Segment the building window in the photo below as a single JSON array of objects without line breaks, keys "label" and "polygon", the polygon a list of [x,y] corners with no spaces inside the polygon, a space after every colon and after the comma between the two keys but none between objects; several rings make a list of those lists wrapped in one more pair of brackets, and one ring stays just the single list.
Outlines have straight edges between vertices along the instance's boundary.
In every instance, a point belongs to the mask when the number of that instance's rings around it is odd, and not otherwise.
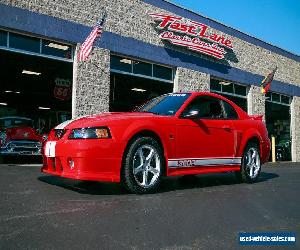
[{"label": "building window", "polygon": [[247,95],[247,88],[246,86],[230,82],[224,80],[216,79],[212,78],[210,84],[210,88],[212,92],[227,93],[242,97],[246,97]]},{"label": "building window", "polygon": [[173,81],[173,72],[172,68],[169,68],[158,65],[153,64],[153,75],[156,79],[157,78]]},{"label": "building window", "polygon": [[234,88],[233,83],[227,82],[222,82],[220,83],[221,85],[222,92],[233,94],[235,94],[234,92]]},{"label": "building window", "polygon": [[148,76],[150,76],[151,78],[152,74],[152,64],[138,61],[133,61],[133,72],[134,74],[138,74]]},{"label": "building window", "polygon": [[290,105],[290,104],[292,100],[293,99],[289,96],[288,96],[281,94],[272,92],[268,92],[265,96],[266,97],[266,101],[269,102],[280,104],[286,105]]},{"label": "building window", "polygon": [[6,48],[7,44],[7,32],[3,31],[0,30],[0,46],[5,46]]},{"label": "building window", "polygon": [[111,55],[110,65],[111,69],[112,72],[132,75],[141,76],[155,80],[157,79],[157,80],[169,82],[173,83],[173,69],[168,67],[138,60],[115,55]]},{"label": "building window", "polygon": [[286,104],[290,104],[291,102],[291,97],[283,95],[281,95],[281,103]]},{"label": "building window", "polygon": [[60,57],[64,58],[71,59],[72,53],[72,48],[71,46],[47,40],[42,40],[42,49],[41,53],[47,55],[55,56],[56,57]]},{"label": "building window", "polygon": [[238,84],[234,84],[234,92],[236,95],[243,96],[247,96],[247,88],[248,87],[244,86]]},{"label": "building window", "polygon": [[247,112],[247,86],[242,85],[224,80],[213,78],[211,78],[210,82],[210,86],[211,92],[214,92],[222,95],[232,101],[240,107],[245,111]]},{"label": "building window", "polygon": [[276,93],[273,93],[272,96],[272,101],[276,102],[280,102],[280,95]]},{"label": "building window", "polygon": [[211,91],[216,92],[222,92],[221,86],[223,85],[219,84],[219,81],[214,79],[211,79],[210,86]]},{"label": "building window", "polygon": [[9,47],[12,48],[28,51],[38,53],[40,52],[40,39],[26,36],[12,33],[10,33],[9,36]]},{"label": "building window", "polygon": [[122,71],[125,72],[132,73],[132,61],[133,60],[120,57],[115,56],[111,56],[110,63],[110,65],[111,69],[116,70]]},{"label": "building window", "polygon": [[46,57],[50,57],[56,59],[62,59],[67,61],[71,61],[72,57],[73,49],[72,45],[65,44],[40,38],[20,34],[12,33],[14,32],[0,30],[0,47],[5,50],[7,49],[16,51],[22,53],[42,56]]}]

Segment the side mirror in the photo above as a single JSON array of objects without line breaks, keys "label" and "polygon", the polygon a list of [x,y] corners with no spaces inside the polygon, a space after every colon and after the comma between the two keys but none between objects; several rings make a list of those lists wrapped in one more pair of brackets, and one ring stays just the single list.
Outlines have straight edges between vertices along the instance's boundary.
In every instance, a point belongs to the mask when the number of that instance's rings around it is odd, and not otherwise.
[{"label": "side mirror", "polygon": [[183,116],[183,118],[191,119],[195,119],[198,118],[199,114],[199,111],[197,110],[190,110],[188,113]]}]

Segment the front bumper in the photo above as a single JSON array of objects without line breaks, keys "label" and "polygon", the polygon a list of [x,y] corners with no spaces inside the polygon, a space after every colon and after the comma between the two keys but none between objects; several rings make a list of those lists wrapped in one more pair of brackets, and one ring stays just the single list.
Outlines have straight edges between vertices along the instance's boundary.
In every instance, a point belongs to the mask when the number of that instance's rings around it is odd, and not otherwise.
[{"label": "front bumper", "polygon": [[67,178],[78,180],[104,181],[107,182],[120,182],[120,172],[124,145],[121,143],[117,143],[112,139],[83,139],[81,140],[60,140],[56,142],[55,151],[55,157],[49,157],[43,156],[43,163],[42,172]]}]

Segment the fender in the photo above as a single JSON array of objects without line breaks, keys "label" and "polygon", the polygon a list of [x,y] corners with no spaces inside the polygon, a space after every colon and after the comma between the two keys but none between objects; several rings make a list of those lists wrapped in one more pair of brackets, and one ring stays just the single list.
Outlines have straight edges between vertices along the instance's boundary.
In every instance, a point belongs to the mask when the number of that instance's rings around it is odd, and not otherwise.
[{"label": "fender", "polygon": [[162,131],[164,130],[169,131],[171,130],[171,126],[167,124],[159,125],[153,120],[149,121],[149,120],[144,121],[138,120],[140,121],[135,121],[127,128],[122,137],[122,141],[124,141],[125,148],[124,146],[123,150],[123,154],[130,140],[137,134],[144,131],[149,131],[157,135],[161,142],[163,147],[165,159],[167,162],[168,157],[175,150],[175,144],[169,139],[167,135],[170,133]]},{"label": "fender", "polygon": [[[257,139],[261,145],[261,143],[262,139],[257,129],[255,128],[251,128],[245,131],[241,140],[240,145],[237,152],[237,155],[242,156],[245,148],[249,140],[249,139],[253,138],[257,138]],[[261,146],[260,144],[259,146]],[[260,151],[261,153],[261,150]]]}]

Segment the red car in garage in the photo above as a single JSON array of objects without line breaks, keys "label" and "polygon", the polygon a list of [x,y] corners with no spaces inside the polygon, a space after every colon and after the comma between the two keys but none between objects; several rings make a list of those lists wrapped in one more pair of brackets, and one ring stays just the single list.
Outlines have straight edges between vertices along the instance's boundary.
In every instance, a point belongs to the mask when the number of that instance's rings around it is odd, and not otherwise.
[{"label": "red car in garage", "polygon": [[163,176],[172,176],[235,171],[237,177],[242,181],[250,183],[254,182],[258,179],[261,169],[261,165],[266,162],[269,156],[270,144],[267,131],[261,116],[250,116],[228,99],[216,94],[205,92],[194,92],[192,93],[174,93],[163,95],[149,101],[138,108],[134,112],[108,113],[82,117],[62,123],[51,131],[47,142],[44,148],[44,159],[43,172],[71,179],[116,182],[120,182],[130,191],[136,193],[145,193],[154,192],[158,187]]},{"label": "red car in garage", "polygon": [[3,117],[0,117],[0,156],[9,156],[32,155],[41,155],[42,144],[44,140],[42,135],[40,135],[33,125],[34,121],[29,118],[17,116],[7,116]]}]

